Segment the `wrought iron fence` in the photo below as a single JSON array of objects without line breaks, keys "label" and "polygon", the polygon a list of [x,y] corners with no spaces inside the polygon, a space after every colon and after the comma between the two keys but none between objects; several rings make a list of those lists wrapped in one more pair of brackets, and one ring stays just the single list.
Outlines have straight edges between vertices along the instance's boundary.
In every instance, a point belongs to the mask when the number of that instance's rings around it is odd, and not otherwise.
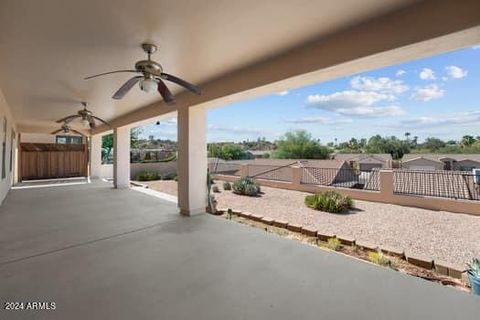
[{"label": "wrought iron fence", "polygon": [[424,196],[471,200],[480,200],[480,184],[476,184],[473,172],[453,171],[440,171],[406,170],[394,170],[394,193],[399,194]]},{"label": "wrought iron fence", "polygon": [[284,166],[264,165],[253,165],[248,164],[248,176],[259,179],[274,180],[278,181],[291,182],[293,181],[293,174],[291,165]]},{"label": "wrought iron fence", "polygon": [[359,171],[354,169],[340,168],[330,168],[308,167],[303,167],[301,181],[302,184],[311,184],[336,187],[353,188],[379,191],[379,176],[378,171],[374,170],[370,171]]},{"label": "wrought iron fence", "polygon": [[210,173],[215,174],[231,175],[236,176],[240,176],[240,164],[236,163],[220,162],[213,162],[208,165]]}]

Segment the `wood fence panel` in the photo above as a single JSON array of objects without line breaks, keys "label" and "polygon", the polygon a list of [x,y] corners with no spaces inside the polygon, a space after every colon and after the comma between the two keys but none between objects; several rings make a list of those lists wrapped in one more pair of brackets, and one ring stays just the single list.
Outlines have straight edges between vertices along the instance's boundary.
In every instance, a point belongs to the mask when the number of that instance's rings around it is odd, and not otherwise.
[{"label": "wood fence panel", "polygon": [[88,163],[87,150],[83,145],[65,145],[49,144],[25,143],[21,145],[22,152],[20,173],[21,172],[21,180],[36,179],[59,178],[86,176]]}]

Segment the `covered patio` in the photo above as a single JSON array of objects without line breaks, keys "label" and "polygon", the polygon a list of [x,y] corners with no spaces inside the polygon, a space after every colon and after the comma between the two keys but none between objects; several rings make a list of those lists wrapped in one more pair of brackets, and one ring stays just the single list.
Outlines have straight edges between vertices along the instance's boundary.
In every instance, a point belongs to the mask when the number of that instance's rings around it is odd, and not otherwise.
[{"label": "covered patio", "polygon": [[[334,253],[328,252],[209,215],[185,218],[176,214],[176,204],[131,190],[113,191],[110,184],[98,182],[92,184],[13,190],[0,209],[0,242],[2,246],[0,261],[0,295],[3,301],[54,301],[56,310],[24,311],[1,311],[1,319],[106,319],[307,319],[412,319],[427,318],[448,320],[475,318],[480,310],[480,305],[475,297],[444,287]],[[27,204],[36,200],[35,211]]]},{"label": "covered patio", "polygon": [[[480,3],[476,0],[419,0],[267,1],[133,1],[117,0],[114,7],[107,1],[37,1],[8,0],[0,2],[0,111],[2,152],[1,156],[0,207],[0,302],[55,302],[56,310],[18,311],[0,310],[0,319],[7,319],[325,319],[470,319],[479,315],[480,303],[472,296],[333,253],[326,252],[205,214],[207,199],[207,110],[233,102],[291,89],[480,43]],[[130,190],[130,131],[134,126],[176,118],[178,150],[178,204]],[[112,94],[128,79],[124,73],[86,81],[85,77],[107,71],[133,67],[136,61],[145,57],[141,44],[146,42],[158,45],[156,59],[170,72],[197,84],[203,91],[199,96],[168,83],[176,99],[176,105],[167,104],[157,92],[148,92],[136,86],[122,100],[112,99]],[[22,182],[22,144],[56,144],[77,139],[84,145],[77,158],[71,157],[64,164],[71,172],[62,171],[61,178],[82,175],[83,170],[73,170],[71,164],[80,164],[87,174],[84,181],[40,186]],[[64,130],[60,120],[79,111],[81,101],[86,101],[93,114],[109,122],[111,126],[92,126],[84,121],[64,122],[85,136],[75,139],[67,129],[61,137],[52,133]],[[102,135],[113,133],[113,185],[102,181]]]}]

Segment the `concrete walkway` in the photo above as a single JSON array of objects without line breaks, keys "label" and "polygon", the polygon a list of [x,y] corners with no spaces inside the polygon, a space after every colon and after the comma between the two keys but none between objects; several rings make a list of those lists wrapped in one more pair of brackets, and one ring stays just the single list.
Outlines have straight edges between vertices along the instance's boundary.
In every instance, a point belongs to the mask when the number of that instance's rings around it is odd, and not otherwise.
[{"label": "concrete walkway", "polygon": [[[1,319],[243,319],[475,319],[480,312],[480,299],[445,287],[336,254],[327,252],[220,218],[207,215],[184,219],[176,214],[175,204],[131,190],[113,190],[107,183],[94,183],[60,188],[42,188],[13,190],[0,208],[0,299],[2,303]],[[26,302],[31,301],[55,302],[56,310],[26,311],[4,311],[3,306],[6,301]]]}]

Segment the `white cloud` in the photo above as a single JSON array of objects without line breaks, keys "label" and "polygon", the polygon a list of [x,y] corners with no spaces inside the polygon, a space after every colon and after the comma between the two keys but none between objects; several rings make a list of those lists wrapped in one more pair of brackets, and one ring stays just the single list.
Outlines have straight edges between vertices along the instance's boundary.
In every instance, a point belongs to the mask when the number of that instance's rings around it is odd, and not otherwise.
[{"label": "white cloud", "polygon": [[247,128],[235,127],[228,127],[213,125],[209,125],[208,127],[208,131],[214,132],[218,132],[234,134],[240,134],[261,135],[262,133],[260,130],[256,129]]},{"label": "white cloud", "polygon": [[286,91],[282,91],[277,93],[276,94],[280,96],[284,96],[288,94],[290,92],[288,90],[284,90]]},{"label": "white cloud", "polygon": [[376,91],[388,94],[400,94],[408,90],[408,86],[405,85],[402,80],[393,80],[387,77],[381,77],[377,78],[356,76],[350,82],[352,88],[359,90],[370,91]]},{"label": "white cloud", "polygon": [[466,77],[468,73],[468,71],[456,66],[450,65],[452,66],[447,66],[445,69],[447,73],[451,78],[456,79],[460,79]]},{"label": "white cloud", "polygon": [[406,128],[416,128],[437,127],[449,125],[464,125],[476,123],[480,122],[480,111],[470,111],[466,112],[436,115],[420,117],[401,121],[399,127]]},{"label": "white cloud", "polygon": [[429,101],[433,99],[438,99],[444,96],[444,90],[439,87],[439,86],[435,84],[431,84],[424,87],[416,88],[414,93],[412,97],[413,99],[421,101]]},{"label": "white cloud", "polygon": [[354,121],[351,119],[334,119],[326,117],[305,117],[303,118],[291,119],[285,120],[286,123],[299,124],[316,124],[333,125],[337,125],[351,123]]},{"label": "white cloud", "polygon": [[396,72],[396,76],[399,77],[407,73],[406,72],[406,71],[401,69]]},{"label": "white cloud", "polygon": [[363,91],[347,90],[327,95],[310,95],[307,99],[307,104],[312,107],[334,112],[338,114],[351,116],[364,117],[377,117],[399,115],[404,113],[400,107],[396,106],[384,106],[382,107],[374,106],[375,103],[383,101],[391,101],[395,99],[395,97],[391,95],[370,91]]},{"label": "white cloud", "polygon": [[419,74],[420,79],[425,80],[434,80],[436,79],[435,74],[433,70],[428,68],[423,68],[421,72]]}]

